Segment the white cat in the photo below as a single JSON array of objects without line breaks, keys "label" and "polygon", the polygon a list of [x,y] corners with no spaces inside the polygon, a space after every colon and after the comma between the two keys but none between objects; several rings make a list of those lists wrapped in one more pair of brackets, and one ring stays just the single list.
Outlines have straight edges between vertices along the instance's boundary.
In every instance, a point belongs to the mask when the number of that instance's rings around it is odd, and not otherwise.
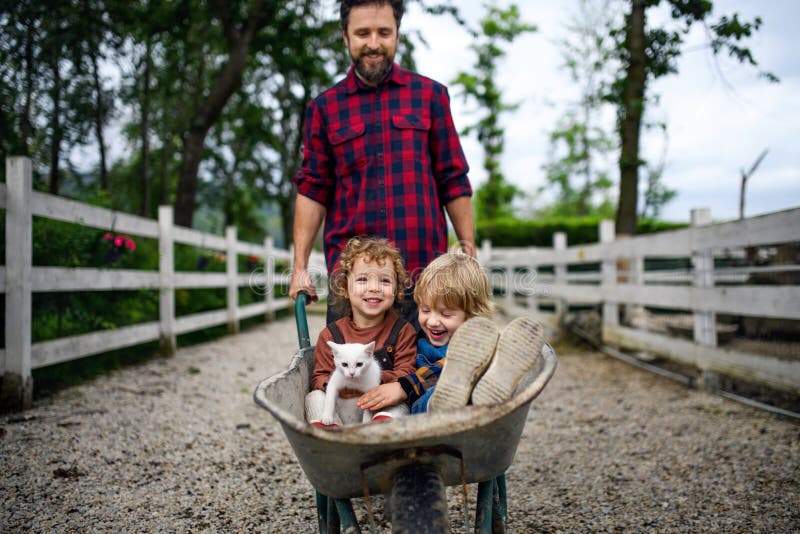
[{"label": "white cat", "polygon": [[326,390],[321,422],[326,425],[332,424],[334,420],[334,415],[337,411],[344,425],[370,422],[372,415],[371,411],[358,409],[357,398],[339,398],[339,392],[343,389],[352,389],[366,392],[380,384],[381,376],[381,367],[373,357],[375,341],[366,344],[350,343],[338,344],[331,341],[327,341],[333,352],[334,369],[330,377]]}]

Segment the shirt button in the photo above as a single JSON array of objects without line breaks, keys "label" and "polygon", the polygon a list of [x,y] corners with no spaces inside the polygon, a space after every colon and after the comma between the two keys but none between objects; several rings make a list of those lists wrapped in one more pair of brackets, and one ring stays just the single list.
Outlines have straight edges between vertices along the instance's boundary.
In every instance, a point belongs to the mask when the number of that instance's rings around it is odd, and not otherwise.
[{"label": "shirt button", "polygon": [[382,186],[384,185],[384,180],[382,179],[379,180],[379,185]]}]

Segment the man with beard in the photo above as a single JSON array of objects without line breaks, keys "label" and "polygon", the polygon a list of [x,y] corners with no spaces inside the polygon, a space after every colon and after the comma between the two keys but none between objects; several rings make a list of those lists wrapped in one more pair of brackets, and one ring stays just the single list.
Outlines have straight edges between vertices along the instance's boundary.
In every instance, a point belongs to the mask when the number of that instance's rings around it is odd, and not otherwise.
[{"label": "man with beard", "polygon": [[[351,237],[366,235],[386,237],[399,248],[413,282],[429,262],[448,250],[446,210],[464,252],[475,255],[473,217],[470,198],[472,191],[467,174],[468,168],[451,115],[448,91],[442,84],[402,68],[394,62],[403,10],[403,0],[342,0],[340,12],[343,39],[353,63],[344,79],[311,102],[306,113],[304,127],[303,163],[294,180],[298,190],[294,223],[294,262],[289,294],[294,299],[302,289],[316,300],[316,292],[307,269],[313,242],[324,218],[323,242],[328,272],[335,276],[334,268],[340,252]],[[417,327],[417,311],[412,298],[413,288],[408,288],[403,303],[402,315]],[[340,318],[328,305],[328,323]]]}]

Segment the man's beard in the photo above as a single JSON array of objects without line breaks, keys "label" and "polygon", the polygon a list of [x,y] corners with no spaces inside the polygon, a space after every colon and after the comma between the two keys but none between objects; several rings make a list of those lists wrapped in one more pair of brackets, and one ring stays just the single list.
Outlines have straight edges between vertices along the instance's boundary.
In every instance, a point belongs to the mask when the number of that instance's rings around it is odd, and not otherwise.
[{"label": "man's beard", "polygon": [[[393,58],[388,56],[385,50],[381,49],[378,50],[362,52],[357,58],[351,54],[356,70],[363,80],[372,84],[377,84],[383,80],[392,68]],[[376,55],[382,56],[382,60],[375,67],[370,67],[364,59],[368,56],[374,56]]]}]

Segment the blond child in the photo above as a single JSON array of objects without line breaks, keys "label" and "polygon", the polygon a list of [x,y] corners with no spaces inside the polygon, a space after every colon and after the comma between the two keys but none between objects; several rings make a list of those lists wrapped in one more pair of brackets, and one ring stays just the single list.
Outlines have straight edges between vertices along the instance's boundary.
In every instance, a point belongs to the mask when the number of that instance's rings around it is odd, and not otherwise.
[{"label": "blond child", "polygon": [[[305,404],[307,421],[316,426],[325,427],[321,422],[326,387],[334,368],[332,351],[327,342],[368,344],[374,340],[376,349],[374,355],[381,367],[381,383],[392,383],[402,376],[413,373],[416,348],[416,333],[413,326],[398,315],[394,309],[402,298],[408,279],[399,251],[384,238],[359,238],[349,240],[337,263],[337,267],[331,277],[332,297],[335,303],[348,311],[348,315],[330,324],[320,333],[314,354],[315,360],[311,383],[311,391],[307,394]],[[375,413],[372,421],[392,418],[407,414],[409,409],[404,405],[395,405]],[[342,398],[353,398],[362,395],[363,391],[343,390],[338,395]],[[337,426],[342,422],[337,416]]]},{"label": "blond child", "polygon": [[463,253],[441,255],[424,270],[415,288],[414,298],[419,307],[419,322],[424,337],[420,337],[417,348],[417,370],[390,384],[383,384],[360,396],[358,404],[360,408],[375,410],[402,403],[409,405],[412,413],[437,412],[464,406],[471,402],[477,405],[497,404],[510,399],[519,384],[536,363],[544,341],[540,324],[529,316],[517,317],[501,333],[490,317],[494,310],[488,277],[475,259]]}]

